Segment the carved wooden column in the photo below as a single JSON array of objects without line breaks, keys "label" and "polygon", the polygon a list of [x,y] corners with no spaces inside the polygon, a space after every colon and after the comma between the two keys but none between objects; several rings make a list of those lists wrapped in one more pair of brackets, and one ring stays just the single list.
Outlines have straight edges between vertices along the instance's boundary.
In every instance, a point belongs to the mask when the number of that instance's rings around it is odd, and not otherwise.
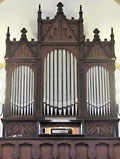
[{"label": "carved wooden column", "polygon": [[115,155],[114,157],[114,153],[113,149],[114,151],[113,144],[110,144],[109,147],[109,155],[110,159],[114,159]]},{"label": "carved wooden column", "polygon": [[11,77],[12,75],[10,69],[8,69],[8,65],[10,64],[7,64],[6,69],[6,87],[5,98],[6,96],[5,101],[4,113],[4,117],[6,117],[10,115],[10,104],[11,90]]},{"label": "carved wooden column", "polygon": [[91,143],[89,143],[89,147],[88,154],[89,159],[96,159],[96,153],[95,148],[95,144]]},{"label": "carved wooden column", "polygon": [[33,159],[40,159],[40,157],[39,153],[40,155],[39,150],[40,152],[39,147],[39,142],[32,145],[34,146],[32,147],[33,149],[32,155]]},{"label": "carved wooden column", "polygon": [[76,157],[75,148],[75,144],[71,144],[71,159],[75,159]]},{"label": "carved wooden column", "polygon": [[42,109],[40,103],[41,105],[41,97],[40,99],[41,95],[40,92],[41,94],[41,89],[40,91],[41,87],[41,77],[40,64],[40,59],[39,62],[37,64],[37,72],[36,77],[37,75],[36,80],[36,93],[37,91],[36,96],[37,96],[36,99],[36,116],[40,116],[38,115],[42,116]]},{"label": "carved wooden column", "polygon": [[81,105],[80,103],[81,107],[81,116],[84,116],[84,109],[85,111],[84,106],[85,106],[84,103],[84,90],[85,86],[84,79],[85,81],[84,76],[84,74],[83,63],[81,63],[80,68],[80,99]]},{"label": "carved wooden column", "polygon": [[53,159],[58,159],[58,153],[57,144],[54,143],[53,148]]},{"label": "carved wooden column", "polygon": [[111,67],[110,78],[110,92],[111,106],[111,115],[114,117],[116,117],[117,113],[116,105],[115,98],[115,68],[113,63]]},{"label": "carved wooden column", "polygon": [[16,144],[15,146],[14,155],[14,159],[19,159],[20,158],[19,149],[19,144]]}]

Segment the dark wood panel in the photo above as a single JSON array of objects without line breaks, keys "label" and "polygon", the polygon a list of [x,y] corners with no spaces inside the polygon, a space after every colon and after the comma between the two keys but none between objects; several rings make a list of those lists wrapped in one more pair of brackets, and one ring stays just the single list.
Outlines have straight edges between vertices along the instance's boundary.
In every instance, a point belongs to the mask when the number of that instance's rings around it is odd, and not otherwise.
[{"label": "dark wood panel", "polygon": [[8,144],[4,145],[2,147],[2,159],[13,159],[14,153],[14,145]]},{"label": "dark wood panel", "polygon": [[70,145],[68,144],[62,143],[64,144],[59,144],[58,147],[58,158],[61,159],[70,159]]},{"label": "dark wood panel", "polygon": [[98,144],[96,147],[96,152],[97,156],[96,159],[108,159],[109,154],[108,149],[108,145],[104,144]]},{"label": "dark wood panel", "polygon": [[22,145],[20,145],[20,159],[32,159],[32,145],[24,144]]},{"label": "dark wood panel", "polygon": [[76,154],[76,159],[81,159],[79,158],[84,159],[88,159],[88,145],[84,144],[78,144],[75,146]]},{"label": "dark wood panel", "polygon": [[108,138],[102,137],[101,139],[95,138],[89,138],[77,136],[69,136],[65,135],[67,136],[58,136],[60,137],[54,136],[50,136],[35,138],[26,138],[22,139],[18,138],[10,139],[11,138],[4,139],[0,139],[0,159],[12,159],[16,158],[23,159],[54,159],[52,158],[59,159],[119,159],[120,157],[120,138]]},{"label": "dark wood panel", "polygon": [[50,144],[44,144],[40,146],[40,150],[41,154],[40,153],[41,159],[52,159],[53,157],[53,146]]},{"label": "dark wood panel", "polygon": [[120,157],[120,144],[116,145],[114,145],[114,156],[115,154],[114,158],[116,159],[119,159]]}]

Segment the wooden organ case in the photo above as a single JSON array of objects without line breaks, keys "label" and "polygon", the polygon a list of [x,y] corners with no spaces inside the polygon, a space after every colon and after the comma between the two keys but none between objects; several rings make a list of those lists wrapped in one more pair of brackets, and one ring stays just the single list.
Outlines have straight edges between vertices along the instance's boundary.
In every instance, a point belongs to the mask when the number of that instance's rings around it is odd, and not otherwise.
[{"label": "wooden organ case", "polygon": [[98,136],[113,137],[118,136],[118,125],[117,112],[115,98],[115,81],[114,77],[115,65],[114,38],[113,29],[111,29],[110,41],[105,40],[101,41],[98,28],[94,30],[94,37],[92,41],[85,39],[83,21],[83,17],[82,6],[80,6],[79,16],[78,20],[73,18],[67,19],[63,11],[63,5],[60,1],[57,6],[58,8],[55,17],[51,20],[48,16],[46,19],[42,19],[41,5],[39,6],[38,17],[37,21],[38,25],[38,36],[37,41],[32,40],[28,42],[27,35],[27,31],[24,27],[21,31],[21,37],[19,41],[16,41],[16,39],[10,40],[10,34],[9,27],[6,36],[6,53],[5,57],[6,63],[6,91],[4,111],[4,115],[2,120],[3,124],[3,136],[8,137],[12,136],[17,137],[33,137],[45,134],[51,135],[52,132],[59,135],[62,131],[62,134],[69,132],[72,134],[87,136]]}]

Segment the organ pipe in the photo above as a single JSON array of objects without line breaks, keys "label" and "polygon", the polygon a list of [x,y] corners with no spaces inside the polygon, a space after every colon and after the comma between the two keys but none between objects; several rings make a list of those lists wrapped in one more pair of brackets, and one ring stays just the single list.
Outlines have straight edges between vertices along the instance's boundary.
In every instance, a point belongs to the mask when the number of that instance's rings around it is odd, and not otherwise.
[{"label": "organ pipe", "polygon": [[57,99],[59,98],[57,98],[58,94],[57,88],[58,84],[57,77],[58,68],[58,64],[56,63],[58,63],[57,54],[57,50],[55,50],[54,53],[54,103],[55,111],[55,115],[57,115],[57,109],[58,103]]},{"label": "organ pipe", "polygon": [[58,53],[58,107],[59,115],[61,115],[62,111],[62,50],[59,50]]},{"label": "organ pipe", "polygon": [[30,68],[27,66],[18,66],[17,69],[16,67],[12,73],[11,94],[11,114],[14,115],[24,115],[22,116],[29,115],[33,115],[34,103],[34,73],[31,68]]},{"label": "organ pipe", "polygon": [[77,62],[74,56],[74,84],[75,94],[74,98],[75,96],[75,115],[77,115],[77,105],[78,101],[77,92]]},{"label": "organ pipe", "polygon": [[46,59],[45,57],[44,66],[44,93],[43,98],[44,110],[44,114],[45,116],[46,108]]},{"label": "organ pipe", "polygon": [[74,115],[74,77],[73,74],[74,76],[73,72],[74,66],[73,59],[73,55],[71,53],[71,99],[72,111],[72,115]]},{"label": "organ pipe", "polygon": [[71,88],[70,83],[70,54],[67,50],[67,101],[68,111],[68,115],[70,115],[70,107],[71,103],[70,98],[70,86]]},{"label": "organ pipe", "polygon": [[102,115],[100,116],[110,115],[110,101],[109,78],[109,72],[102,66],[94,66],[89,69],[86,76],[87,80],[87,84],[86,82],[87,88],[87,102],[86,100],[87,104],[87,110],[89,115]]},{"label": "organ pipe", "polygon": [[53,115],[53,50],[50,55],[50,105],[51,115]]},{"label": "organ pipe", "polygon": [[66,84],[67,84],[66,81],[66,72],[67,74],[66,69],[66,52],[67,51],[63,50],[63,114],[66,115],[66,109],[67,103],[66,102],[67,100],[66,87],[67,89]]},{"label": "organ pipe", "polygon": [[48,53],[47,60],[47,84],[46,82],[47,86],[47,102],[46,100],[47,104],[47,115],[49,115],[49,84],[50,80],[49,77],[50,79],[49,75],[50,71],[49,70],[49,55]]},{"label": "organ pipe", "polygon": [[76,59],[73,55],[73,54],[66,50],[58,49],[59,50],[55,50],[48,54],[44,62],[44,88],[43,99],[44,115],[47,116],[53,115],[56,116],[67,116],[71,115],[73,116],[77,115],[77,105],[78,101],[77,92],[77,63]]}]

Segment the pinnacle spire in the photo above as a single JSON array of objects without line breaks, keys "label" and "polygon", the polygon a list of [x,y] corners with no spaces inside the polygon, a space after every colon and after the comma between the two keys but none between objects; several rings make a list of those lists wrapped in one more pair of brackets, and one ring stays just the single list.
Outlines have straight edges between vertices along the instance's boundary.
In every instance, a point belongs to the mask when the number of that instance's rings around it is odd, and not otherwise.
[{"label": "pinnacle spire", "polygon": [[9,40],[10,40],[10,28],[8,26],[7,30],[6,39]]},{"label": "pinnacle spire", "polygon": [[110,34],[111,38],[111,41],[114,41],[114,35],[113,28],[111,28],[111,36]]},{"label": "pinnacle spire", "polygon": [[99,41],[100,39],[99,34],[100,32],[97,28],[93,31],[94,35],[94,40]]},{"label": "pinnacle spire", "polygon": [[41,7],[40,3],[39,6],[38,15],[38,19],[42,19],[42,15],[41,17],[42,14]]},{"label": "pinnacle spire", "polygon": [[27,39],[26,33],[27,33],[26,27],[25,29],[24,27],[21,31],[22,35],[21,33],[21,39]]},{"label": "pinnacle spire", "polygon": [[63,6],[64,6],[60,1],[57,5],[58,9],[57,11],[59,12],[63,12]]},{"label": "pinnacle spire", "polygon": [[79,19],[83,21],[83,16],[82,5],[80,5],[79,18]]}]

